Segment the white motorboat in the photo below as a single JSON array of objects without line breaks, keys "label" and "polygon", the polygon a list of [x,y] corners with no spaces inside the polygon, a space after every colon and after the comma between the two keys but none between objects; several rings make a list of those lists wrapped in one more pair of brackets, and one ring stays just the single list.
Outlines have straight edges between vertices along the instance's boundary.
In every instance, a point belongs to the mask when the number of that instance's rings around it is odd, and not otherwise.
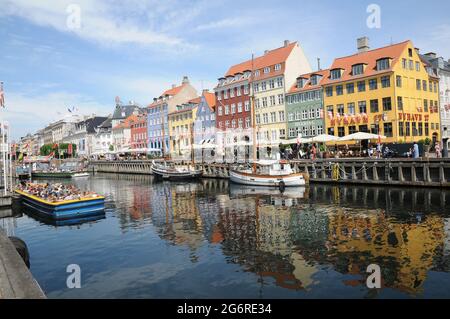
[{"label": "white motorboat", "polygon": [[80,173],[74,173],[72,176],[72,178],[89,177],[91,175],[87,172],[82,172]]},{"label": "white motorboat", "polygon": [[292,169],[289,163],[282,161],[276,161],[271,163],[257,163],[258,169],[238,169],[230,171],[230,180],[235,183],[245,185],[257,186],[280,187],[282,188],[287,187],[294,187],[305,186],[307,182],[307,176],[303,173],[295,173]]},{"label": "white motorboat", "polygon": [[153,161],[151,168],[153,175],[157,178],[168,180],[182,180],[195,179],[201,177],[202,171],[194,168],[190,166],[170,167],[165,165],[158,164]]}]

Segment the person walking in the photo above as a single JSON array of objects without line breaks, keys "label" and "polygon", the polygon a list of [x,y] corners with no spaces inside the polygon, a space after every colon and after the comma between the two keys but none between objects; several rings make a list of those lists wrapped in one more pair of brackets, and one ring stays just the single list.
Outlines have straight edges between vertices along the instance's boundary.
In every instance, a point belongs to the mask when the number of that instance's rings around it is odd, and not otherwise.
[{"label": "person walking", "polygon": [[417,143],[418,142],[414,142],[413,151],[413,156],[416,160],[417,159],[420,157],[419,147]]},{"label": "person walking", "polygon": [[313,144],[311,150],[312,161],[313,160],[317,159],[316,158],[316,149],[315,144]]},{"label": "person walking", "polygon": [[439,142],[436,142],[435,145],[435,150],[436,156],[437,158],[441,158],[442,156],[441,147]]}]

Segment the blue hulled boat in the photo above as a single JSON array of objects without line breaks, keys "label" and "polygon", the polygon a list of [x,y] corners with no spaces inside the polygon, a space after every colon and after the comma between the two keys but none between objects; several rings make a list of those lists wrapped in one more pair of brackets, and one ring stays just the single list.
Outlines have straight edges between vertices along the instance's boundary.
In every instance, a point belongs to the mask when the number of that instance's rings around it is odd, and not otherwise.
[{"label": "blue hulled boat", "polygon": [[91,198],[86,198],[74,200],[69,200],[57,202],[51,202],[19,190],[14,191],[21,196],[23,205],[48,217],[58,220],[77,218],[98,215],[104,213],[104,202],[105,198],[103,196],[99,196]]}]

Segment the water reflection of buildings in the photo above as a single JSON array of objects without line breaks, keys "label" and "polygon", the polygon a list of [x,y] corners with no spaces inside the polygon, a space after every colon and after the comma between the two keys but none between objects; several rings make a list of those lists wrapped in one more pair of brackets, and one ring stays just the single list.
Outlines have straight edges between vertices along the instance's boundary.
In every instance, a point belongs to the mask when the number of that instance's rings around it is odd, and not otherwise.
[{"label": "water reflection of buildings", "polygon": [[[448,196],[447,192],[380,188],[318,186],[312,185],[308,191],[283,194],[238,188],[224,184],[218,184],[212,179],[198,184],[185,184],[179,185],[166,183],[154,184],[152,188],[152,220],[162,238],[176,245],[188,246],[195,257],[195,251],[204,243],[219,244],[228,262],[239,264],[244,271],[253,272],[259,276],[261,284],[272,282],[281,287],[294,290],[311,289],[318,283],[318,273],[325,268],[330,268],[345,276],[341,284],[365,287],[366,267],[374,262],[382,267],[383,286],[410,294],[420,294],[429,271],[435,269],[446,271],[450,269],[449,219],[445,220],[442,215],[437,214],[446,203]],[[358,279],[350,280],[344,275],[356,275]]]}]

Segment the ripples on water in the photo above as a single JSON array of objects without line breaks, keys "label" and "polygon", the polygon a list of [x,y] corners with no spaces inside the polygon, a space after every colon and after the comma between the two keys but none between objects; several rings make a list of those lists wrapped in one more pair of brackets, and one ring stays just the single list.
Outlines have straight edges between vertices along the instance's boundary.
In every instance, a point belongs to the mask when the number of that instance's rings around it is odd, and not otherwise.
[{"label": "ripples on water", "polygon": [[[50,298],[327,298],[375,298],[450,297],[450,216],[447,204],[450,199],[450,192],[438,190],[349,187],[314,185],[306,189],[288,189],[282,196],[277,190],[248,188],[230,184],[223,180],[204,180],[197,183],[156,183],[148,176],[110,175],[97,175],[88,179],[75,181],[80,188],[93,190],[107,196],[105,217],[76,225],[54,225],[37,219],[18,209],[16,218],[0,220],[0,225],[26,241],[31,254],[32,273]],[[370,290],[365,286],[367,265],[374,263],[380,265],[382,272],[382,290]],[[82,289],[66,289],[66,267],[70,264],[79,264],[82,272]]]}]

